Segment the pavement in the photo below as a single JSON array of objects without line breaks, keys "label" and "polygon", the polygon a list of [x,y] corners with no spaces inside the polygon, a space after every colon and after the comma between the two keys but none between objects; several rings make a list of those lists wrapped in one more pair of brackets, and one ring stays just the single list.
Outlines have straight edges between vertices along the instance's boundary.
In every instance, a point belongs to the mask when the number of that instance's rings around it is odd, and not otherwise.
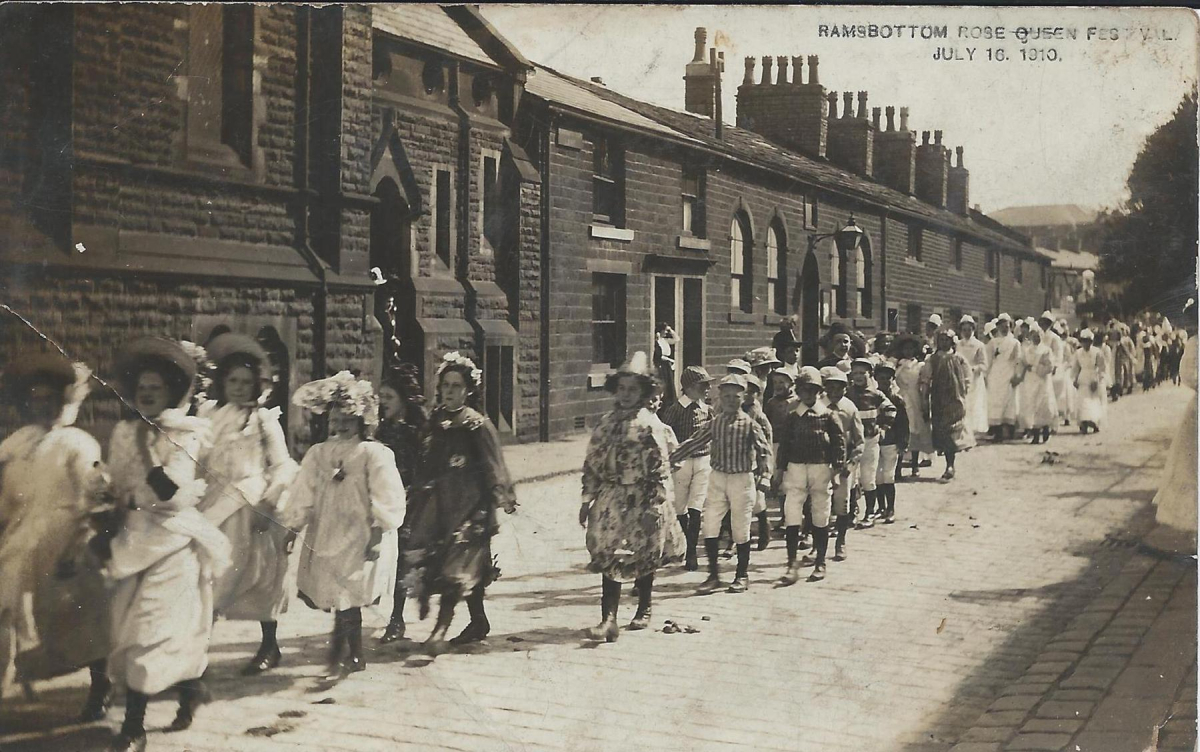
[{"label": "pavement", "polygon": [[[419,647],[432,625],[409,608],[409,638],[390,647],[372,646],[367,670],[333,685],[320,680],[331,618],[295,603],[279,624],[285,663],[267,675],[245,680],[237,672],[257,646],[257,624],[220,622],[215,630],[209,679],[215,698],[186,733],[160,733],[174,715],[174,697],[153,701],[147,718],[151,750],[817,750],[934,752],[1034,749],[1143,752],[1157,735],[1158,750],[1194,748],[1196,683],[1195,560],[1162,553],[1140,543],[1153,528],[1151,501],[1186,392],[1165,387],[1115,403],[1103,433],[1085,436],[1066,430],[1044,447],[1018,443],[980,447],[960,456],[956,481],[939,483],[940,463],[898,486],[897,524],[849,533],[849,560],[831,564],[826,581],[774,588],[786,559],[781,541],[752,555],[749,593],[694,596],[703,575],[671,567],[657,577],[653,628],[604,645],[584,641],[579,631],[598,622],[600,578],[587,572],[583,534],[575,521],[580,485],[569,452],[583,443],[508,448],[522,506],[494,542],[503,575],[487,594],[493,632],[485,642],[431,659]],[[119,704],[105,723],[79,727],[70,721],[84,699],[85,675],[80,673],[38,685],[36,699],[11,698],[0,711],[0,750],[81,750],[102,748],[122,717]],[[391,609],[387,601],[363,614],[369,634],[379,635]],[[698,630],[677,635],[661,631],[666,619]],[[633,615],[628,594],[621,607],[622,622]]]}]

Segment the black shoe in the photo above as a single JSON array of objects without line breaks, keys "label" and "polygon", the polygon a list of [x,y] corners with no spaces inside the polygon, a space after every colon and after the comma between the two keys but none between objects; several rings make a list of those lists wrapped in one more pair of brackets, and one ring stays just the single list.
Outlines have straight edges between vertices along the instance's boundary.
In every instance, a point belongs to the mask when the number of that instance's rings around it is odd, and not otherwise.
[{"label": "black shoe", "polygon": [[711,574],[697,589],[697,593],[702,595],[707,594],[711,594],[724,587],[724,584],[716,574]]},{"label": "black shoe", "polygon": [[743,593],[748,591],[748,578],[744,576],[737,576],[728,588],[726,592],[731,593]]},{"label": "black shoe", "polygon": [[638,611],[628,625],[626,630],[633,631],[638,631],[647,629],[650,625],[652,617],[652,612],[648,608],[645,612]]},{"label": "black shoe", "polygon": [[689,572],[698,571],[698,562],[697,558],[694,553],[687,556],[685,566],[685,570]]},{"label": "black shoe", "polygon": [[463,645],[481,641],[486,638],[490,631],[490,624],[486,622],[480,623],[472,620],[460,634],[449,641],[450,645]]},{"label": "black shoe", "polygon": [[400,640],[405,636],[406,630],[406,623],[401,619],[399,620],[393,620],[389,621],[384,633],[379,640],[381,644],[388,644]]},{"label": "black shoe", "polygon": [[254,656],[249,664],[242,669],[241,673],[244,676],[251,676],[261,674],[278,666],[281,660],[281,651],[277,645],[266,648],[260,648],[259,652]]},{"label": "black shoe", "polygon": [[147,738],[144,732],[136,735],[128,735],[122,732],[116,736],[109,747],[109,752],[145,752],[147,744]]},{"label": "black shoe", "polygon": [[809,576],[808,581],[813,582],[821,581],[825,578],[826,572],[826,565],[822,562],[815,565],[813,572]]},{"label": "black shoe", "polygon": [[170,732],[176,732],[186,730],[192,725],[196,711],[203,705],[210,701],[211,696],[204,684],[198,681],[182,692],[180,704],[175,718],[166,730]]}]

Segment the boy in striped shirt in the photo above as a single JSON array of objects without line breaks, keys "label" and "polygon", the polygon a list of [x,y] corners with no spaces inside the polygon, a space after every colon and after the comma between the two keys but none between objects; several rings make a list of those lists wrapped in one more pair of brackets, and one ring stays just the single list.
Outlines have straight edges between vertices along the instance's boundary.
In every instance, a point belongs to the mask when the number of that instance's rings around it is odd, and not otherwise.
[{"label": "boy in striped shirt", "polygon": [[763,430],[754,419],[742,410],[743,393],[747,390],[745,376],[730,374],[722,379],[719,386],[719,413],[678,448],[670,457],[672,463],[686,459],[704,448],[710,448],[711,472],[707,497],[704,504],[701,523],[710,575],[697,591],[701,594],[712,593],[724,586],[719,577],[719,538],[724,515],[730,514],[733,540],[737,550],[737,573],[727,592],[740,593],[748,590],[748,569],[750,550],[750,528],[757,491],[766,489],[772,476],[771,447]]},{"label": "boy in striped shirt", "polygon": [[833,491],[832,512],[835,517],[836,540],[834,561],[845,560],[846,540],[847,532],[853,518],[856,499],[851,492],[857,481],[856,474],[863,451],[863,426],[854,403],[845,396],[848,383],[847,375],[839,368],[830,366],[820,370],[825,392],[824,403],[841,423],[845,439],[846,453],[845,464],[840,473],[840,485]]},{"label": "boy in striped shirt", "polygon": [[[685,533],[687,548],[685,567],[687,571],[696,571],[698,567],[696,551],[700,531],[701,513],[707,494],[711,467],[708,448],[698,450],[680,464],[673,474],[676,515]],[[679,442],[686,441],[713,417],[713,409],[704,401],[711,379],[704,367],[688,366],[680,376],[683,396],[660,412],[660,419],[673,430]]]}]

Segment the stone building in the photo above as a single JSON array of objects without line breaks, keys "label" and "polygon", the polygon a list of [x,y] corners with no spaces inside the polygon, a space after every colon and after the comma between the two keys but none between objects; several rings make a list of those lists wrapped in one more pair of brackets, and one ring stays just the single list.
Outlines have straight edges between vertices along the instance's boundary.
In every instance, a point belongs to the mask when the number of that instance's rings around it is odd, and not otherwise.
[{"label": "stone building", "polygon": [[[678,369],[697,363],[712,370],[752,347],[769,343],[783,316],[798,314],[808,362],[818,358],[817,343],[835,320],[865,332],[917,330],[932,312],[957,320],[964,312],[987,318],[1004,309],[1017,316],[1040,313],[1045,302],[1046,264],[1024,237],[969,208],[969,176],[960,147],[953,163],[940,131],[910,131],[907,107],[869,108],[867,92],[830,93],[821,85],[817,57],[763,57],[761,77],[754,58],[746,58],[734,128],[722,123],[720,99],[724,61],[705,49],[704,29],[698,29],[694,59],[684,67],[686,113],[652,105],[538,65],[529,75],[518,137],[540,172],[543,195],[540,346],[542,439],[587,429],[611,404],[602,387],[606,376],[633,350],[651,351],[656,322],[668,322],[679,335]],[[864,236],[853,253],[840,252],[830,235],[852,220]]]},{"label": "stone building", "polygon": [[[264,5],[77,5],[5,7],[0,53],[0,292],[9,309],[0,320],[0,369],[18,346],[37,345],[43,335],[107,378],[116,346],[135,335],[154,334],[202,342],[230,328],[258,336],[275,360],[276,398],[285,408],[289,392],[308,378],[346,368],[378,378],[386,360],[404,359],[416,363],[430,390],[433,360],[446,349],[461,348],[478,358],[487,375],[487,408],[503,431],[515,426],[517,275],[521,242],[536,249],[537,177],[507,140],[527,63],[470,8]],[[84,420],[102,436],[120,411],[110,393],[90,399]],[[290,434],[304,433],[304,423],[292,414]],[[524,206],[533,224],[515,221]]]}]

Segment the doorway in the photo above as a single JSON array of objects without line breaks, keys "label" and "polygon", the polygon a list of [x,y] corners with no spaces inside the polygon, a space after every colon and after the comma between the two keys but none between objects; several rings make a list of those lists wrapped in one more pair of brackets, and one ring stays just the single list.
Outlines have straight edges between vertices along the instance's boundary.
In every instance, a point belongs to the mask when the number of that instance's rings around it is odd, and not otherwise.
[{"label": "doorway", "polygon": [[820,278],[818,262],[814,253],[810,251],[806,257],[797,284],[796,299],[796,312],[800,317],[801,358],[800,362],[804,365],[815,365],[820,359],[818,340],[820,336]]},{"label": "doorway", "polygon": [[[379,201],[372,211],[370,222],[370,266],[379,273],[375,296],[375,315],[383,330],[385,373],[404,363],[412,363],[421,372],[424,359],[420,331],[415,322],[415,300],[411,284],[412,254],[411,209],[391,177],[381,180],[374,194]],[[423,382],[424,373],[418,373],[418,380]]]},{"label": "doorway", "polygon": [[704,293],[702,277],[675,275],[654,275],[652,290],[652,332],[661,321],[671,326],[677,336],[673,354],[675,362],[674,375],[674,391],[678,393],[680,371],[689,366],[702,366],[704,359],[703,343],[704,337]]}]

